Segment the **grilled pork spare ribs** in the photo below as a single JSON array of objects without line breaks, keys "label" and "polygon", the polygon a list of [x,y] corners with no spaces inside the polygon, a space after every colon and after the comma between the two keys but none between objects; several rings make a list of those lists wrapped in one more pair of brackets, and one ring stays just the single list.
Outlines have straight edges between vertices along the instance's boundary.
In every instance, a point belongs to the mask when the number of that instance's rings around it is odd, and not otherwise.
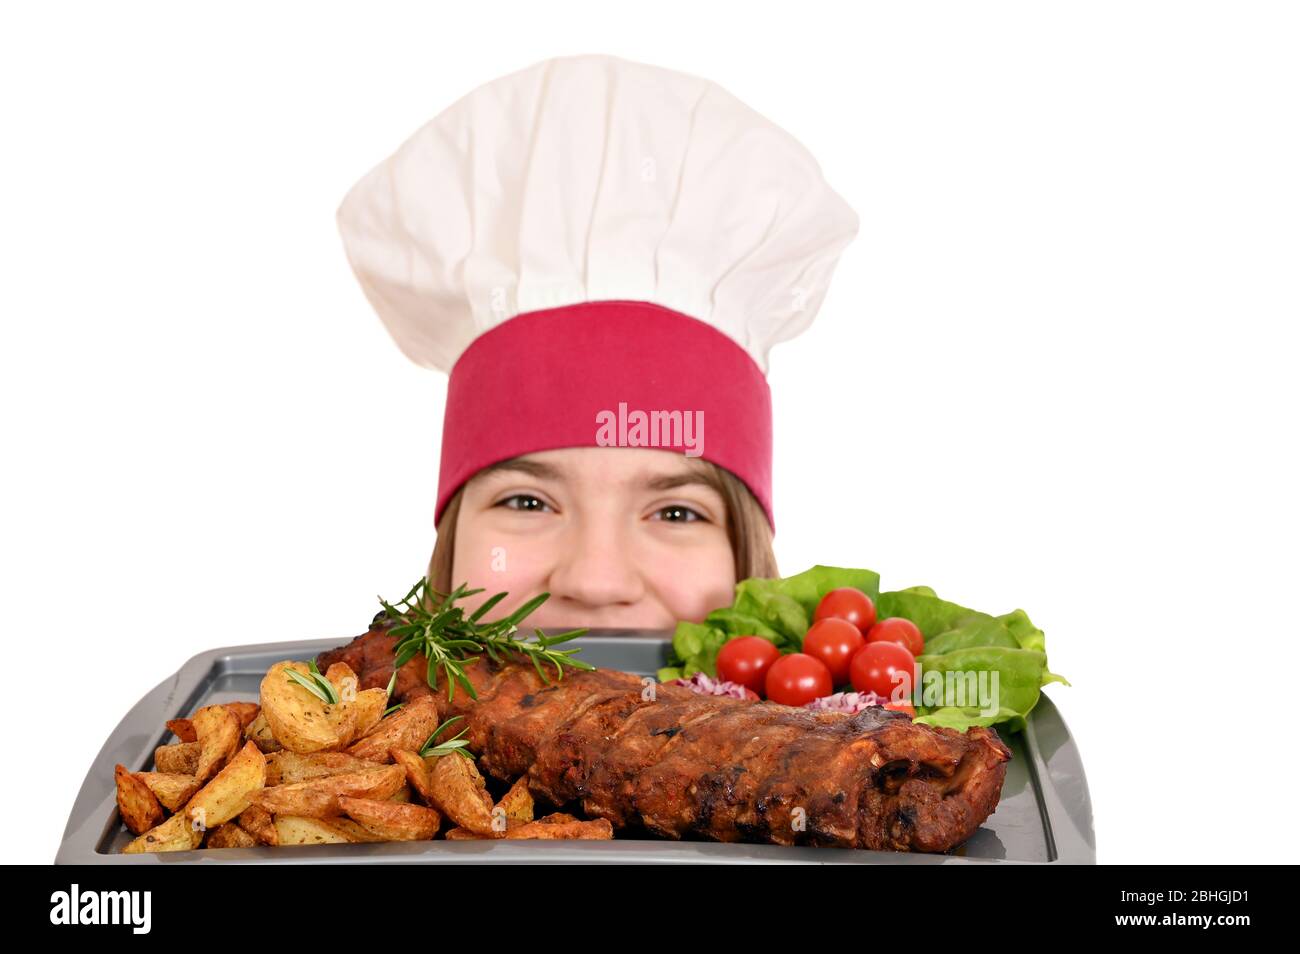
[{"label": "grilled pork spare ribs", "polygon": [[[436,692],[427,685],[425,657],[416,655],[399,673],[393,694],[401,700],[432,693],[442,719],[461,716],[449,735],[463,729],[483,771],[508,783],[526,774],[531,792],[560,808],[576,802],[588,816],[608,819],[615,828],[641,828],[664,837],[932,852],[948,851],[968,838],[997,807],[1010,753],[994,730],[976,727],[965,733],[914,723],[903,714],[875,707],[853,714],[700,694],[682,686],[648,685],[638,675],[614,670],[568,670],[559,681],[552,670],[546,683],[529,662],[496,662],[485,656],[465,668],[478,700],[458,686],[450,702],[445,684]],[[318,658],[319,669],[344,661],[358,674],[362,689],[389,684],[397,639],[377,628]]]}]

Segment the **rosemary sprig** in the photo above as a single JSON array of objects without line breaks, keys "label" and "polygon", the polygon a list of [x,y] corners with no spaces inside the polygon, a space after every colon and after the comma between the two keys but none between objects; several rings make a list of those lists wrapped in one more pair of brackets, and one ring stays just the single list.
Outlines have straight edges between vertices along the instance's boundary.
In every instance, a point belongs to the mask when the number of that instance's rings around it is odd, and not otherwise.
[{"label": "rosemary sprig", "polygon": [[340,699],[334,686],[320,672],[314,660],[308,660],[309,674],[305,675],[291,668],[286,668],[284,672],[288,678],[307,689],[327,704],[334,705],[339,704]]},{"label": "rosemary sprig", "polygon": [[530,659],[543,682],[550,682],[543,665],[555,667],[557,678],[562,679],[566,667],[587,670],[596,668],[574,656],[576,648],[559,650],[552,648],[586,632],[585,628],[550,636],[536,628],[534,639],[520,638],[519,624],[550,597],[545,592],[528,601],[503,619],[491,622],[481,622],[482,617],[508,594],[499,593],[487,599],[468,618],[457,602],[482,591],[463,584],[447,595],[430,588],[427,578],[423,578],[395,605],[379,597],[383,610],[376,619],[388,618],[393,624],[387,631],[396,636],[394,668],[399,669],[419,653],[427,658],[426,679],[431,688],[437,689],[440,676],[447,682],[449,702],[453,698],[457,683],[477,700],[477,695],[463,667],[485,653],[496,662],[512,651]]},{"label": "rosemary sprig", "polygon": [[[391,699],[397,678],[397,670],[395,667],[386,688],[386,696]],[[382,714],[381,718],[384,718],[403,707],[403,703],[397,703],[387,708]]]},{"label": "rosemary sprig", "polygon": [[437,737],[449,726],[454,722],[465,717],[459,715],[449,718],[437,727],[422,747],[419,753],[421,757],[442,756],[457,753],[473,761],[474,755],[467,748],[469,741],[461,738],[467,730],[467,726],[454,736],[444,742],[435,744]]}]

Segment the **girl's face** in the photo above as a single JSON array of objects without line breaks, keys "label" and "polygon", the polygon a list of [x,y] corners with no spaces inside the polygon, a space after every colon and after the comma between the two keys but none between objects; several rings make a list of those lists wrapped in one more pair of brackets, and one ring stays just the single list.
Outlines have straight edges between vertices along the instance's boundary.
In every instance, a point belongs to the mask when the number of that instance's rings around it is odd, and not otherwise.
[{"label": "girl's face", "polygon": [[538,593],[549,592],[551,597],[522,623],[526,633],[535,625],[551,631],[577,627],[672,628],[678,620],[700,621],[713,608],[730,605],[736,580],[723,497],[705,482],[698,459],[668,451],[648,448],[592,447],[560,449],[526,455],[482,470],[463,487],[453,555],[452,586],[464,582],[486,590],[464,602],[467,611],[498,591],[510,594],[485,617],[496,620]]}]

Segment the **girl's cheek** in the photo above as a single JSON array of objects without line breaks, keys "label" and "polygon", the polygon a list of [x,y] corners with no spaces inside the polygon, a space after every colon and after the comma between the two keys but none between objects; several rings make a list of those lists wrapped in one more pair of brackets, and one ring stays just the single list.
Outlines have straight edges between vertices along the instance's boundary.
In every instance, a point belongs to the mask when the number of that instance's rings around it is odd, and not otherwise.
[{"label": "girl's cheek", "polygon": [[728,606],[733,602],[735,581],[734,558],[729,545],[724,540],[720,546],[706,551],[692,554],[685,558],[681,553],[670,554],[647,569],[647,575],[654,580],[654,590],[661,594],[674,620],[699,621],[712,610]]},{"label": "girl's cheek", "polygon": [[538,568],[543,565],[528,546],[487,534],[479,535],[472,532],[461,536],[459,529],[453,562],[453,586],[466,581],[471,588],[481,588],[485,591],[472,597],[462,603],[468,613],[497,592],[506,592],[511,594],[488,614],[488,619],[496,619],[506,615],[532,594],[541,590],[541,574]]}]

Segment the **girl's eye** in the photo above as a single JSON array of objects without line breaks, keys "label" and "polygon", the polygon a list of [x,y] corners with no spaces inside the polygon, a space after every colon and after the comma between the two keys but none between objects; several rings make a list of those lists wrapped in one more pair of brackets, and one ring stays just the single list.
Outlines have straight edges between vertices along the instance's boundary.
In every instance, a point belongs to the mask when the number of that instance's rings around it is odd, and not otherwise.
[{"label": "girl's eye", "polygon": [[701,514],[691,508],[680,505],[671,505],[657,510],[654,518],[668,522],[690,522],[701,521],[705,519]]},{"label": "girl's eye", "polygon": [[502,500],[495,505],[509,509],[531,512],[539,512],[549,508],[540,498],[527,494],[516,494]]}]

